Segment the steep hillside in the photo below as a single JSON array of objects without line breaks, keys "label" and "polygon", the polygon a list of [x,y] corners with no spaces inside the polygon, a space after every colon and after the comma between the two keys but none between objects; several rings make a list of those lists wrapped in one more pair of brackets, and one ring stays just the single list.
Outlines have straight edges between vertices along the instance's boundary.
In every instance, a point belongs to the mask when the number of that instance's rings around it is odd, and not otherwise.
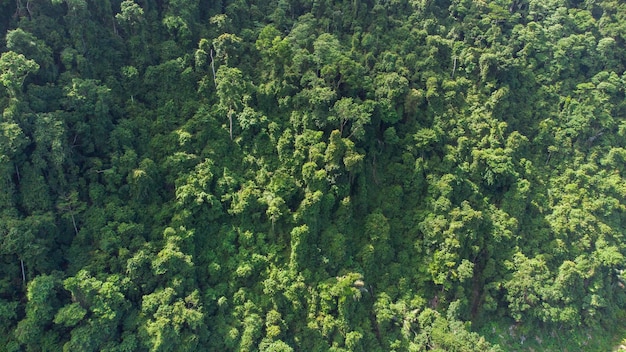
[{"label": "steep hillside", "polygon": [[141,0],[0,0],[0,112],[0,351],[399,351],[606,350],[626,329],[626,179],[626,4],[620,1],[512,0],[265,1]]}]

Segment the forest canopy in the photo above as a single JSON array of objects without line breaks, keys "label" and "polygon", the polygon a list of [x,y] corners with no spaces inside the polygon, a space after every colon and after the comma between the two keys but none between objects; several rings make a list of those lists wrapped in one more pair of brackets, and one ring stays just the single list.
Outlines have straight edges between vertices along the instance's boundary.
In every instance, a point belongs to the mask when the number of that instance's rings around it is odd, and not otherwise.
[{"label": "forest canopy", "polygon": [[606,350],[626,335],[626,3],[616,0],[350,0],[279,1],[261,0],[0,0],[0,333],[0,351],[408,351]]}]

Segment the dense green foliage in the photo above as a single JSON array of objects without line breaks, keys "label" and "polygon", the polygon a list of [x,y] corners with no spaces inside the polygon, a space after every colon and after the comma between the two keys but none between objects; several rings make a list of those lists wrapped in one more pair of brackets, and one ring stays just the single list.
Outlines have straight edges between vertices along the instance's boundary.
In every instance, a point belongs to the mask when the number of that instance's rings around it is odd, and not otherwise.
[{"label": "dense green foliage", "polygon": [[[549,336],[614,328],[626,319],[626,121],[626,4],[618,0],[387,0],[315,1],[93,0],[0,0],[0,112],[0,351],[419,351],[499,351],[512,341],[556,348]],[[592,350],[598,338],[569,341]]]}]

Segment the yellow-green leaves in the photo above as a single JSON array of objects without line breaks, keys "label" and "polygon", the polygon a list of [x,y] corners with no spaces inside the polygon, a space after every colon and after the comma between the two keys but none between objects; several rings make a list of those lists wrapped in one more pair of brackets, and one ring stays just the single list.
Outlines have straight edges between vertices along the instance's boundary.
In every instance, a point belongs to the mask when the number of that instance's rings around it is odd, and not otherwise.
[{"label": "yellow-green leaves", "polygon": [[11,51],[2,53],[0,57],[0,81],[7,89],[11,98],[16,98],[21,92],[22,86],[28,74],[34,73],[38,71],[40,66],[33,60],[27,59],[24,55]]}]

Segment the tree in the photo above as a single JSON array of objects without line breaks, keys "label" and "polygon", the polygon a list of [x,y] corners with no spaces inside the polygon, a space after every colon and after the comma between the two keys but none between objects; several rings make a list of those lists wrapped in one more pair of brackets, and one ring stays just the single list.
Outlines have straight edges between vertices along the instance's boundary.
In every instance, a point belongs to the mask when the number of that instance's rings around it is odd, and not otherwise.
[{"label": "tree", "polygon": [[177,297],[173,288],[160,289],[149,295],[143,297],[141,310],[148,318],[140,333],[140,337],[147,348],[151,351],[195,351],[199,342],[196,332],[201,328],[203,315],[199,299],[199,292],[195,291],[182,299]]},{"label": "tree", "polygon": [[229,134],[231,141],[233,138],[233,119],[235,114],[241,111],[243,107],[244,101],[245,86],[242,73],[239,69],[221,65],[216,74],[216,92],[219,99],[221,110],[225,111],[229,122]]},{"label": "tree", "polygon": [[[19,322],[13,333],[20,344],[25,345],[27,349],[46,348],[54,349],[59,337],[57,332],[48,328],[53,319],[55,310],[58,308],[59,302],[56,293],[60,285],[59,278],[49,275],[39,275],[29,282],[27,290],[27,296],[28,302],[26,308],[26,317]],[[45,345],[41,344],[45,341]]]},{"label": "tree", "polygon": [[57,209],[62,212],[62,216],[71,219],[74,231],[77,236],[79,231],[75,215],[85,210],[86,206],[84,202],[79,201],[78,197],[78,193],[75,191],[71,191],[70,193],[62,197],[57,205]]},{"label": "tree", "polygon": [[97,153],[103,153],[107,148],[106,144],[99,141],[106,140],[112,125],[111,108],[111,90],[106,86],[101,84],[99,80],[74,78],[64,89],[65,93],[64,105],[68,133],[75,144],[72,147],[78,146],[80,151],[86,155]]},{"label": "tree", "polygon": [[34,60],[28,59],[22,54],[19,54],[13,51],[6,51],[0,57],[0,82],[7,88],[10,98],[15,99],[21,95],[23,85],[28,75],[37,72],[40,67]]},{"label": "tree", "polygon": [[130,306],[123,292],[129,283],[129,279],[123,279],[117,275],[112,275],[102,281],[92,276],[85,270],[81,270],[75,276],[65,279],[63,283],[64,288],[71,293],[72,302],[59,310],[54,319],[55,323],[61,325],[76,325],[71,331],[71,338],[63,345],[63,350],[77,350],[94,351],[101,350],[106,346],[117,345],[121,338],[119,328],[129,310]]},{"label": "tree", "polygon": [[[47,78],[54,78],[54,71],[52,53],[51,48],[32,34],[20,28],[17,29],[8,31],[6,35],[6,45],[8,49],[24,56],[34,61],[49,74]],[[37,69],[35,71],[30,73],[35,73]]]},{"label": "tree", "polygon": [[328,118],[330,121],[339,123],[339,130],[343,135],[345,127],[350,123],[350,128],[346,138],[351,139],[360,140],[364,138],[365,134],[365,125],[369,124],[371,120],[372,106],[369,102],[362,103],[356,102],[351,98],[340,98],[333,106],[332,111],[336,116]]}]

